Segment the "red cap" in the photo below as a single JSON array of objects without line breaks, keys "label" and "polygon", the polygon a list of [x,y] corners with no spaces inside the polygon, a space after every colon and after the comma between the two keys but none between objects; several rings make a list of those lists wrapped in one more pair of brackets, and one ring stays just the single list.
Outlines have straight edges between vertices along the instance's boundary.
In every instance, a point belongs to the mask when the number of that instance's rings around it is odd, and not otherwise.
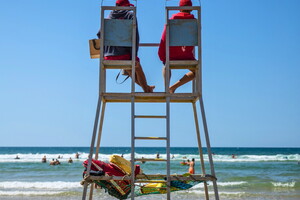
[{"label": "red cap", "polygon": [[190,0],[180,0],[179,5],[180,6],[192,6],[192,1]]},{"label": "red cap", "polygon": [[116,4],[119,4],[121,6],[135,6],[132,4],[130,4],[129,0],[116,0]]}]

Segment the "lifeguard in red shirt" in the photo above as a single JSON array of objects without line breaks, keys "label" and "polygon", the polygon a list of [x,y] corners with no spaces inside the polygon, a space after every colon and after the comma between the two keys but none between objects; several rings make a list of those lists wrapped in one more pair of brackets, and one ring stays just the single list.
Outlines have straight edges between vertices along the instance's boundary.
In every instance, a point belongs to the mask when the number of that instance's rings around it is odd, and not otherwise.
[{"label": "lifeguard in red shirt", "polygon": [[[195,60],[194,53],[193,54],[194,48],[193,46],[173,46],[171,47],[170,48],[170,60]],[[195,77],[195,72],[194,70],[190,70],[190,72],[186,73],[182,78],[173,85],[169,87],[169,91],[170,93],[174,93],[177,88],[186,83],[194,79]],[[158,53],[161,61],[165,64],[166,60],[166,28],[165,26],[162,36],[160,44]],[[190,13],[192,11],[188,10],[184,10],[184,9],[178,13],[174,14],[170,19],[195,19],[194,15]],[[180,6],[192,6],[192,1],[190,0],[180,0],[179,5]],[[163,71],[164,78],[166,74],[166,70],[164,66]],[[171,70],[170,72],[170,78],[171,76]]]}]

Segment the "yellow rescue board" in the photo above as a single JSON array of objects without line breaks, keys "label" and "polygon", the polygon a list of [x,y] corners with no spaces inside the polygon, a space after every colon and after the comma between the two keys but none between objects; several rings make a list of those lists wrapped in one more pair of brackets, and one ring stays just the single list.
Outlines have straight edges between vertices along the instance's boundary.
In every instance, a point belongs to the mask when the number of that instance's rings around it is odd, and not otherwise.
[{"label": "yellow rescue board", "polygon": [[[121,168],[123,172],[124,172],[128,175],[131,175],[131,165],[130,161],[129,161],[122,157],[117,155],[111,155],[109,158],[109,162],[110,162],[116,165],[120,168]],[[140,169],[140,174],[142,173],[142,169]]]}]

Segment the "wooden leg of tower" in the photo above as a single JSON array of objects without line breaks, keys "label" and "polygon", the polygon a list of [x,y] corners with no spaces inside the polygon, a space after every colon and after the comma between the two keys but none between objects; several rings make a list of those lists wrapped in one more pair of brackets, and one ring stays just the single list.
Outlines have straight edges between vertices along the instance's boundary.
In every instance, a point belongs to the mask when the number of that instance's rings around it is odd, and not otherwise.
[{"label": "wooden leg of tower", "polygon": [[[203,150],[201,141],[200,132],[198,117],[197,112],[196,104],[195,102],[191,103],[193,104],[194,117],[196,129],[197,139],[198,143],[198,147],[200,158],[202,174],[206,174],[205,170],[205,166],[203,154]],[[206,200],[210,199],[209,198],[207,183],[206,181],[202,182],[204,183],[205,196]]]},{"label": "wooden leg of tower", "polygon": [[[101,110],[100,108],[101,112],[100,121],[98,133],[96,148],[95,156],[95,160],[98,160],[98,157],[100,145],[102,133],[103,123],[105,110],[106,104],[106,102],[103,102],[102,105]],[[93,198],[93,191],[95,184],[91,184],[90,187],[90,189],[89,200],[92,200]]]},{"label": "wooden leg of tower", "polygon": [[86,198],[87,190],[88,184],[86,183],[84,183],[84,187],[83,191],[82,200],[85,200]]},{"label": "wooden leg of tower", "polygon": [[93,194],[94,184],[93,182],[90,186],[89,200],[92,200],[93,198]]},{"label": "wooden leg of tower", "polygon": [[171,192],[170,173],[170,97],[167,97],[166,100],[166,128],[167,146],[166,150],[167,158],[167,191],[167,200],[170,200],[171,198]]},{"label": "wooden leg of tower", "polygon": [[[97,134],[97,130],[99,118],[99,114],[101,105],[101,97],[99,94],[98,100],[96,114],[94,124],[93,133],[91,143],[89,157],[87,171],[87,175],[89,175],[91,167],[91,163],[94,150],[95,140]],[[88,184],[86,182],[84,185],[82,200],[84,200],[86,199],[87,191]]]},{"label": "wooden leg of tower", "polygon": [[[201,96],[199,100],[200,104],[200,106],[202,117],[203,124],[205,136],[206,139],[207,151],[210,165],[211,173],[212,176],[216,177],[215,174],[214,166],[212,156],[210,142],[208,131],[208,129],[206,119],[204,107],[204,104],[202,96]],[[214,180],[213,183],[214,191],[215,195],[215,199],[218,200],[219,200],[219,196],[218,191],[216,180]]]},{"label": "wooden leg of tower", "polygon": [[134,171],[135,167],[134,168],[135,164],[135,107],[134,96],[132,96],[131,99],[131,200],[134,200],[135,181]]},{"label": "wooden leg of tower", "polygon": [[95,159],[98,160],[98,156],[100,148],[100,144],[102,135],[103,124],[105,111],[106,106],[106,102],[104,101],[102,104],[101,112],[100,121],[98,133],[97,142],[96,148]]}]

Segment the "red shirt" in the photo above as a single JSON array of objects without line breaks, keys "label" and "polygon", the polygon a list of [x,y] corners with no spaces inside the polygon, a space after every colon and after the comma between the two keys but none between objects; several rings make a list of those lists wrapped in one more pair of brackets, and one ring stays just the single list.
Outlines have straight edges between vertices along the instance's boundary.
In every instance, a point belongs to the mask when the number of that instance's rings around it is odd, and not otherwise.
[{"label": "red shirt", "polygon": [[[170,60],[195,60],[194,54],[193,53],[194,47],[192,46],[174,46],[170,47]],[[165,62],[166,58],[166,27],[164,27],[158,53],[161,61]],[[175,14],[169,19],[195,19],[193,14],[183,12],[180,12]]]}]

